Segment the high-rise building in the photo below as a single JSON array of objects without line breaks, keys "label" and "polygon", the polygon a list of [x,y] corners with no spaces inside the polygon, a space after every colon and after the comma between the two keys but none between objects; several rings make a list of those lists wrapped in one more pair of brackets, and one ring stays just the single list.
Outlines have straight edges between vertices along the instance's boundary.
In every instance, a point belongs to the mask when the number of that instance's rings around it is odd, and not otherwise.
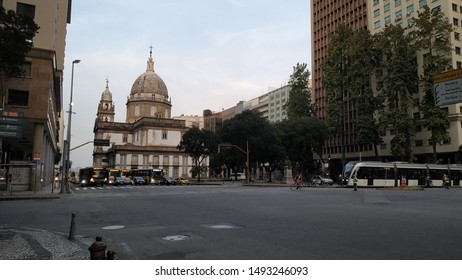
[{"label": "high-rise building", "polygon": [[51,0],[47,1],[33,0],[23,0],[19,1],[3,0],[0,4],[7,10],[12,10],[21,15],[31,17],[40,28],[33,40],[33,49],[25,56],[24,69],[27,77],[20,79],[9,79],[1,77],[4,82],[0,91],[1,108],[4,115],[19,116],[20,129],[8,135],[5,125],[0,128],[1,151],[0,156],[1,168],[9,168],[9,173],[14,175],[11,183],[14,190],[39,190],[47,185],[53,184],[55,176],[55,159],[59,157],[59,151],[62,143],[63,127],[62,121],[63,95],[63,78],[66,32],[67,25],[70,21],[71,0]]},{"label": "high-rise building", "polygon": [[[462,58],[461,53],[462,45],[460,37],[462,23],[462,5],[461,1],[438,0],[429,1],[423,0],[338,0],[332,1],[311,0],[312,22],[312,53],[313,93],[312,97],[315,104],[316,115],[322,120],[326,120],[326,112],[327,98],[322,83],[323,75],[321,65],[328,52],[329,38],[335,31],[336,27],[341,23],[348,24],[354,31],[363,28],[368,29],[372,34],[380,32],[388,25],[393,24],[412,30],[413,24],[413,17],[418,17],[418,11],[427,6],[431,9],[438,9],[443,12],[455,28],[451,35],[451,41],[453,48],[451,56],[453,63],[453,69],[462,68]],[[331,163],[339,165],[342,154],[342,149],[345,148],[345,155],[347,160],[375,158],[373,147],[358,147],[354,141],[353,116],[352,112],[346,112],[344,124],[345,137],[344,144],[341,137],[328,139],[325,144],[324,153],[334,159]],[[462,121],[462,107],[458,103],[443,107],[448,110],[450,123],[450,141],[437,146],[439,157],[445,162],[455,162],[454,154],[462,143]],[[415,122],[416,134],[412,141],[413,152],[420,161],[425,161],[432,152],[432,144],[430,140],[430,133],[423,125],[423,115],[419,112],[418,105],[424,95],[420,93],[414,100],[413,117]],[[390,142],[393,137],[393,129],[388,129],[382,137],[383,143],[378,150],[379,156],[384,159],[388,158],[392,159],[390,149]],[[422,54],[418,54],[417,59],[418,64],[422,66]],[[354,107],[347,104],[346,108]]]},{"label": "high-rise building", "polygon": [[[450,38],[453,51],[449,55],[452,61],[452,68],[457,69],[462,68],[462,42],[460,36],[462,32],[462,1],[456,1],[442,0],[434,1],[414,0],[400,1],[402,0],[388,1],[383,1],[375,0],[370,2],[368,8],[370,33],[374,34],[383,30],[389,24],[398,25],[411,31],[414,24],[414,20],[418,15],[418,11],[421,11],[424,6],[428,6],[431,10],[438,9],[445,15],[454,28]],[[460,103],[443,106],[441,107],[448,111],[450,124],[449,133],[451,139],[437,146],[438,157],[444,162],[449,163],[455,163],[455,154],[462,143],[462,107]],[[415,96],[414,105],[412,109],[416,133],[411,143],[413,151],[419,161],[424,161],[432,155],[432,149],[431,132],[425,129],[423,115],[419,110],[418,106],[424,96],[423,92],[419,92],[418,96]],[[383,137],[384,142],[381,146],[379,152],[384,155],[390,155],[390,142],[393,137],[393,131],[388,129]],[[422,65],[422,62],[424,53],[418,53],[417,58],[418,65]],[[422,68],[419,66],[418,73],[422,74]]]},{"label": "high-rise building", "polygon": [[[329,38],[335,31],[338,25],[342,23],[350,26],[353,30],[368,29],[367,4],[371,1],[363,0],[311,0],[312,42],[312,97],[315,113],[317,117],[324,121],[326,120],[326,113],[327,99],[325,91],[322,84],[322,64],[328,53]],[[345,142],[344,144],[342,137],[334,137],[326,141],[323,153],[330,156],[340,158],[342,153],[343,145],[345,144],[345,150],[347,157],[356,157],[358,149],[354,142],[354,137],[349,137],[354,133],[352,125],[352,120],[348,118],[352,114],[345,114]],[[347,103],[346,108],[350,107]]]}]

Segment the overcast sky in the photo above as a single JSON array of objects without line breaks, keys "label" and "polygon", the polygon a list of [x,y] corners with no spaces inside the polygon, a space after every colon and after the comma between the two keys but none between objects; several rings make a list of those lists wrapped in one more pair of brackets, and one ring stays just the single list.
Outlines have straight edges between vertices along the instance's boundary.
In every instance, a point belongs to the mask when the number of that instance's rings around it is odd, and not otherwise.
[{"label": "overcast sky", "polygon": [[[72,22],[67,28],[64,80],[64,110],[68,111],[70,91],[72,63],[76,58],[82,61],[74,66],[73,108],[71,148],[94,139],[93,129],[97,108],[108,79],[115,106],[115,122],[124,122],[126,115],[126,102],[135,79],[145,72],[150,49],[152,44],[155,71],[165,82],[172,101],[172,116],[187,115],[202,115],[204,108],[217,112],[235,106],[240,100],[248,100],[267,93],[269,88],[276,88],[287,83],[296,63],[307,63],[311,70],[310,0],[138,0],[134,1],[108,0],[90,1],[72,1]],[[89,144],[71,152],[72,166],[92,166],[93,145]],[[65,120],[66,126],[68,113]]]}]

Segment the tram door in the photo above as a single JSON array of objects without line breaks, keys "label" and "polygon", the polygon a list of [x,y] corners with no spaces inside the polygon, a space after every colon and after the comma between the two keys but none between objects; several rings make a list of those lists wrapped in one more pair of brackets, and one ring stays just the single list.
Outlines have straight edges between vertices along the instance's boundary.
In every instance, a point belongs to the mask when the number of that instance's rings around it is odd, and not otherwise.
[{"label": "tram door", "polygon": [[456,171],[451,171],[452,183],[453,186],[460,186],[460,184],[461,172],[458,170],[454,170]]},{"label": "tram door", "polygon": [[368,172],[367,181],[367,185],[369,186],[373,186],[373,182],[375,174],[374,175],[375,168],[369,168]]}]

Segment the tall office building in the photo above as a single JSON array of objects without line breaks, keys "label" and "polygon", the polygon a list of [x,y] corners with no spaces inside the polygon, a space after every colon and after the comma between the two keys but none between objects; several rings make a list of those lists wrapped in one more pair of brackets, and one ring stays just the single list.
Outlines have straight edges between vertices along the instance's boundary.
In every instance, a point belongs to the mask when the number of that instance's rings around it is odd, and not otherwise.
[{"label": "tall office building", "polygon": [[[329,38],[335,31],[338,25],[342,23],[348,25],[354,30],[367,29],[368,25],[367,8],[368,0],[311,0],[312,40],[312,97],[315,113],[317,117],[324,121],[326,120],[326,114],[327,98],[322,83],[323,74],[321,69],[323,60],[326,58],[328,52]],[[345,146],[346,157],[355,157],[360,148],[354,142],[354,133],[352,123],[351,114],[346,114],[345,123]],[[342,153],[342,141],[341,137],[334,137],[325,142],[324,155],[330,155],[334,158],[340,158]],[[333,160],[331,164],[336,164]],[[347,104],[346,108],[351,107]],[[337,165],[340,163],[336,161]]]},{"label": "tall office building", "polygon": [[10,117],[17,118],[18,130],[6,131],[14,126],[2,126],[0,130],[1,134],[1,161],[2,167],[8,168],[11,175],[11,185],[14,190],[37,190],[54,183],[55,159],[59,157],[59,149],[62,138],[63,77],[66,34],[67,25],[70,21],[71,0],[23,0],[19,1],[9,0],[1,0],[0,5],[7,10],[14,10],[16,14],[31,17],[40,28],[33,40],[33,49],[25,56],[24,69],[27,75],[22,79],[8,79],[2,76],[3,82],[0,90],[1,110]]},{"label": "tall office building", "polygon": [[[427,5],[430,9],[438,9],[442,11],[453,25],[455,29],[451,35],[451,42],[454,50],[450,55],[453,62],[453,69],[462,68],[462,46],[460,37],[462,22],[462,1],[436,0],[429,1],[423,0],[380,0],[322,1],[312,0],[311,4],[312,18],[312,47],[313,99],[317,116],[322,120],[326,120],[326,106],[327,98],[322,83],[322,72],[321,65],[328,52],[329,36],[333,34],[339,23],[348,24],[354,31],[364,27],[373,34],[382,31],[387,25],[394,24],[412,31],[413,23],[413,17],[418,17],[418,11]],[[437,146],[438,156],[445,162],[455,162],[455,154],[462,143],[462,107],[460,103],[442,107],[448,109],[450,124],[449,132],[451,140],[447,142]],[[432,154],[432,147],[430,139],[431,134],[423,125],[423,115],[419,112],[418,105],[424,95],[420,92],[414,101],[413,116],[415,123],[416,133],[412,141],[412,150],[419,161],[425,161]],[[345,116],[346,144],[345,148],[347,160],[375,158],[373,147],[368,147],[364,150],[354,144],[353,115],[349,111]],[[332,163],[338,166],[332,166],[339,168],[339,160],[342,156],[342,141],[340,137],[327,140],[324,150],[324,155],[330,155],[334,159]],[[382,137],[383,143],[378,149],[379,156],[384,159],[388,158],[392,159],[390,149],[390,142],[393,137],[393,129],[388,129]],[[417,54],[417,63],[422,66],[422,54]],[[346,108],[351,108],[347,103]],[[421,69],[417,70],[421,73]]]}]

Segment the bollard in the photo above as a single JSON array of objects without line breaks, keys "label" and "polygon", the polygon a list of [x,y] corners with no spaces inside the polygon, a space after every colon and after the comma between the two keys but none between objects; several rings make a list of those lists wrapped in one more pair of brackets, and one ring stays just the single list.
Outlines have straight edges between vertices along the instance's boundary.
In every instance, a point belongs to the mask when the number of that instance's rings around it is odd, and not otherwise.
[{"label": "bollard", "polygon": [[71,223],[69,235],[68,239],[72,241],[76,240],[75,239],[74,237],[75,233],[75,220],[76,214],[74,213],[72,213]]},{"label": "bollard", "polygon": [[106,246],[102,241],[102,237],[98,236],[96,238],[96,242],[93,243],[88,249],[90,252],[90,259],[93,260],[105,260],[106,254],[105,249],[106,251]]}]

